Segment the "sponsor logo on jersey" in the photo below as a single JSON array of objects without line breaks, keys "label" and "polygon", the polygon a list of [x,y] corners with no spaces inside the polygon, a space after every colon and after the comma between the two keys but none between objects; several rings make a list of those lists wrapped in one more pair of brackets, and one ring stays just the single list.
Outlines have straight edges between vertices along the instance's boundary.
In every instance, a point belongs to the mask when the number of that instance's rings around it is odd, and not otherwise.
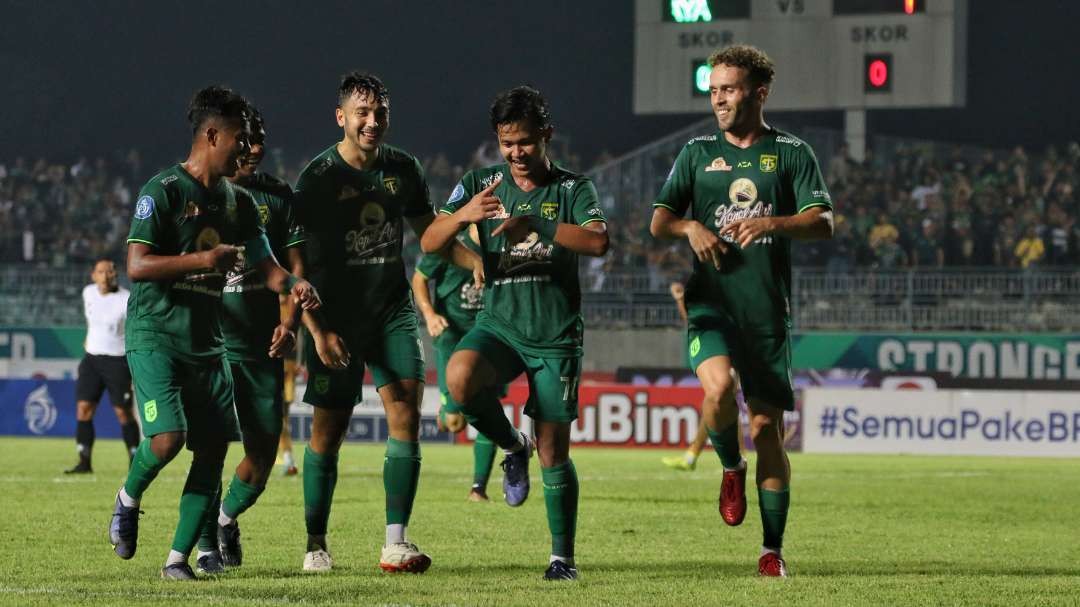
[{"label": "sponsor logo on jersey", "polygon": [[549,264],[554,250],[554,245],[544,245],[536,231],[531,233],[522,241],[513,246],[505,245],[500,257],[498,268],[506,274],[512,274],[532,266],[543,264]]},{"label": "sponsor logo on jersey", "polygon": [[477,289],[472,281],[466,281],[462,286],[459,293],[460,308],[466,310],[479,310],[483,309],[482,289]]},{"label": "sponsor logo on jersey", "polygon": [[742,209],[748,208],[756,201],[758,192],[755,184],[749,178],[740,178],[733,181],[729,188],[729,200],[736,206]]},{"label": "sponsor logo on jersey", "polygon": [[496,213],[493,219],[506,219],[510,217],[510,214],[501,202],[496,210]]},{"label": "sponsor logo on jersey", "polygon": [[782,136],[777,136],[775,140],[779,143],[784,143],[792,145],[794,147],[799,147],[803,143],[799,140],[791,137],[780,135]]},{"label": "sponsor logo on jersey", "polygon": [[387,192],[392,195],[396,195],[400,188],[400,184],[399,179],[395,176],[391,176],[389,177],[383,177],[383,183],[384,187]]},{"label": "sponsor logo on jersey", "polygon": [[741,169],[746,168],[750,168],[753,164],[749,161],[739,161],[736,166]]},{"label": "sponsor logo on jersey", "polygon": [[731,171],[732,167],[725,160],[722,156],[721,156],[714,159],[710,164],[705,167],[705,172],[722,171]]},{"label": "sponsor logo on jersey", "polygon": [[598,217],[602,216],[602,211],[599,207],[594,207],[587,210],[587,215],[594,217]]},{"label": "sponsor logo on jersey", "polygon": [[400,228],[397,223],[386,221],[386,213],[382,206],[375,202],[368,202],[361,208],[358,219],[359,229],[348,230],[345,235],[345,244],[346,252],[352,254],[352,258],[345,263],[349,265],[365,265],[390,261],[391,257],[377,256],[377,252],[391,249],[399,242]]},{"label": "sponsor logo on jersey", "polygon": [[714,135],[704,135],[706,136],[701,136],[693,138],[688,141],[687,145],[692,145],[696,142],[703,141],[716,141],[717,137]]},{"label": "sponsor logo on jersey", "polygon": [[763,173],[775,172],[777,167],[778,158],[777,155],[762,154],[759,159],[759,170]]},{"label": "sponsor logo on jersey", "polygon": [[569,190],[573,188],[576,183],[577,179],[567,179],[562,181],[561,186]]},{"label": "sponsor logo on jersey", "polygon": [[502,180],[503,176],[503,172],[499,171],[495,173],[484,178],[480,180],[481,189],[486,188],[496,181]]},{"label": "sponsor logo on jersey", "polygon": [[29,393],[24,403],[24,416],[29,430],[35,434],[45,434],[54,426],[58,415],[54,400],[49,393],[47,384],[43,384]]},{"label": "sponsor logo on jersey", "polygon": [[333,164],[333,159],[329,157],[326,157],[312,168],[312,172],[316,175],[321,175],[327,171]]},{"label": "sponsor logo on jersey", "polygon": [[135,208],[135,218],[141,220],[149,218],[153,214],[155,206],[154,200],[151,196],[145,195],[138,199]]},{"label": "sponsor logo on jersey", "polygon": [[452,204],[457,202],[463,199],[465,192],[463,185],[460,183],[458,183],[453,190],[450,195],[449,199],[447,200],[447,204]]},{"label": "sponsor logo on jersey", "polygon": [[350,185],[345,185],[341,190],[338,197],[338,201],[346,200],[358,197],[361,193]]},{"label": "sponsor logo on jersey", "polygon": [[542,202],[540,208],[540,214],[542,218],[553,221],[557,219],[559,204],[558,202]]},{"label": "sponsor logo on jersey", "polygon": [[524,202],[526,203],[518,203],[515,210],[516,213],[527,213],[532,211],[531,203]]},{"label": "sponsor logo on jersey", "polygon": [[269,218],[269,210],[268,205],[264,204],[257,204],[256,206],[258,213],[259,219],[261,224],[265,226],[268,222]]},{"label": "sponsor logo on jersey", "polygon": [[822,199],[827,201],[831,201],[831,196],[827,191],[823,190],[813,190],[812,193],[812,197]]},{"label": "sponsor logo on jersey", "polygon": [[178,177],[175,175],[169,175],[160,180],[161,185],[167,185],[178,180]]}]

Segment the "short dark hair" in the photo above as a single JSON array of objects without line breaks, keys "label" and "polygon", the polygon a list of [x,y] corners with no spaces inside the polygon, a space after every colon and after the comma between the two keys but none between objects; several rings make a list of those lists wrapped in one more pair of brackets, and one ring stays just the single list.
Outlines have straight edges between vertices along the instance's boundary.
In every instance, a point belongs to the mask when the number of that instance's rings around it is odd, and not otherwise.
[{"label": "short dark hair", "polygon": [[195,93],[189,104],[187,117],[192,127],[193,134],[197,134],[207,121],[214,119],[233,119],[245,121],[249,118],[249,106],[247,102],[241,95],[226,87],[218,85],[213,85],[202,89]]},{"label": "short dark hair", "polygon": [[265,121],[261,113],[255,105],[249,103],[248,112],[248,129],[251,134],[250,138],[253,143],[257,143],[258,135],[261,131],[265,133]]},{"label": "short dark hair", "polygon": [[492,129],[497,132],[499,125],[528,120],[536,127],[542,130],[551,126],[551,117],[547,103],[540,91],[528,85],[523,85],[498,94],[490,107],[490,119]]},{"label": "short dark hair", "polygon": [[100,263],[105,262],[111,263],[115,265],[115,261],[111,258],[106,256],[99,256],[94,259],[93,263],[92,268],[96,268],[96,265]]},{"label": "short dark hair", "polygon": [[765,52],[751,45],[732,45],[716,51],[708,58],[708,64],[712,67],[719,65],[726,65],[747,70],[750,82],[755,87],[763,85],[770,86],[775,75],[774,63]]},{"label": "short dark hair", "polygon": [[373,74],[367,72],[351,71],[342,76],[338,91],[338,107],[342,106],[347,99],[354,94],[364,97],[369,96],[385,105],[389,103],[390,92],[381,80]]}]

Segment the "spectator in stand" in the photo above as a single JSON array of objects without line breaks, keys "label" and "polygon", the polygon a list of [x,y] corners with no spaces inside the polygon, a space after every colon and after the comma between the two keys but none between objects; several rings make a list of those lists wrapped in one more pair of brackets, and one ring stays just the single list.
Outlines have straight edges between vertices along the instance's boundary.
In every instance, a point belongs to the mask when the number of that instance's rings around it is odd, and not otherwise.
[{"label": "spectator in stand", "polygon": [[1010,213],[1003,217],[998,229],[995,241],[994,252],[994,265],[1000,267],[1016,267],[1017,261],[1014,252],[1018,243],[1019,235],[1018,228],[1014,216]]},{"label": "spectator in stand", "polygon": [[1027,269],[1039,263],[1045,255],[1045,247],[1043,241],[1039,236],[1035,225],[1029,225],[1025,230],[1024,236],[1016,245],[1014,253],[1016,259],[1020,267]]},{"label": "spectator in stand", "polygon": [[905,252],[898,242],[898,234],[894,227],[893,230],[885,232],[881,237],[877,239],[872,247],[874,257],[873,268],[886,270],[901,269],[907,265],[907,256]]},{"label": "spectator in stand", "polygon": [[937,234],[936,225],[932,219],[927,218],[922,220],[921,231],[914,239],[911,253],[912,267],[939,268],[944,267],[944,250],[940,239]]},{"label": "spectator in stand", "polygon": [[869,245],[871,249],[877,249],[880,244],[887,239],[891,239],[895,242],[899,238],[899,233],[897,229],[891,222],[888,213],[883,212],[878,215],[878,220],[870,230],[868,236]]}]

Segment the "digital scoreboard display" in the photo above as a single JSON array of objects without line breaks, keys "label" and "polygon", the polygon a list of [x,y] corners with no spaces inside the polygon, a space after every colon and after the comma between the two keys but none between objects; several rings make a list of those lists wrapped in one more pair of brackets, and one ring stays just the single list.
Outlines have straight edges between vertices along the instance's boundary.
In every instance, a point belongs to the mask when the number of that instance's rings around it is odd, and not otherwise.
[{"label": "digital scoreboard display", "polygon": [[716,20],[745,19],[750,17],[751,0],[660,0],[661,20],[665,22],[682,23],[707,23]]},{"label": "digital scoreboard display", "polygon": [[833,0],[833,14],[839,16],[898,14],[906,14],[910,15],[926,12],[926,0]]}]

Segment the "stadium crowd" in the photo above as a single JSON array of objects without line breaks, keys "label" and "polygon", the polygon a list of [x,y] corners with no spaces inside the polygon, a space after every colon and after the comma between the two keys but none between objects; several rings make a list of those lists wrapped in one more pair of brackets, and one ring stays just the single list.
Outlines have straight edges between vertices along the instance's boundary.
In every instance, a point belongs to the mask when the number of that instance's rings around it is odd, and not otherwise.
[{"label": "stadium crowd", "polygon": [[[956,148],[950,153],[934,155],[922,148],[898,146],[887,161],[853,161],[843,146],[822,162],[837,210],[835,237],[830,241],[797,244],[796,264],[841,272],[859,268],[896,269],[918,267],[969,266],[1016,268],[1080,264],[1080,209],[1075,192],[1080,184],[1080,144],[1072,143],[1061,149],[1052,146],[1036,155],[1018,146],[1010,152],[985,152],[973,159]],[[135,149],[112,157],[82,158],[71,164],[21,158],[0,159],[0,262],[21,262],[54,267],[85,263],[102,256],[121,259],[136,189],[152,172]],[[690,256],[683,243],[660,244],[648,235],[651,206],[646,203],[620,213],[612,213],[615,245],[609,257],[593,260],[588,273],[595,289],[608,273],[635,274],[649,267],[650,284],[659,288],[689,272]],[[492,145],[481,145],[465,165],[452,163],[444,153],[424,160],[433,201],[443,200],[466,169],[498,161]],[[293,182],[305,163],[288,161],[279,149],[269,156],[266,169]],[[419,255],[419,248],[407,230],[406,253]],[[582,164],[564,145],[571,166]]]}]

